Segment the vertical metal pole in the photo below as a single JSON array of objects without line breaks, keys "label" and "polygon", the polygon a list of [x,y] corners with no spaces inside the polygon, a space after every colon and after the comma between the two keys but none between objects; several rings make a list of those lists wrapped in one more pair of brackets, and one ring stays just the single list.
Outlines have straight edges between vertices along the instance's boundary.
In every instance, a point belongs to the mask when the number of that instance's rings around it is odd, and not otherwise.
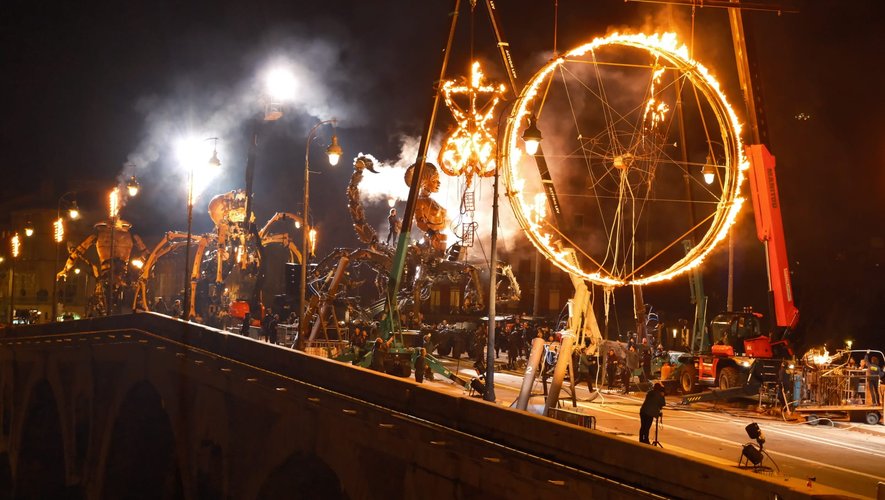
[{"label": "vertical metal pole", "polygon": [[111,216],[110,219],[111,228],[110,233],[110,250],[109,267],[107,275],[107,280],[108,282],[107,287],[108,289],[106,293],[107,298],[106,311],[106,316],[110,316],[112,312],[114,293],[113,287],[114,277],[115,230],[117,216]]},{"label": "vertical metal pole", "polygon": [[730,312],[734,311],[733,303],[734,275],[734,241],[733,230],[729,231],[728,250],[728,269],[727,292],[727,296],[726,311]]},{"label": "vertical metal pole", "polygon": [[[52,318],[51,321],[53,322],[57,321],[58,312],[57,310],[58,294],[57,285],[58,281],[57,270],[58,266],[60,241],[56,241],[55,250],[55,261],[53,269],[53,286],[51,300],[52,300],[51,309]],[[60,218],[60,199],[57,208],[57,216],[53,225],[53,236],[55,240],[55,231],[57,231],[55,225]]]},{"label": "vertical metal pole", "polygon": [[[741,10],[738,0],[730,0],[736,5],[728,10],[734,50],[740,85],[744,99],[747,112],[749,138],[750,144],[761,144],[765,131],[759,127],[758,114],[762,112],[761,105],[757,107],[757,100],[760,96],[754,93],[750,63],[748,55]],[[729,233],[729,253],[728,274],[727,311],[733,311],[734,263],[734,253],[733,228]],[[770,316],[773,317],[773,307],[770,303]]]},{"label": "vertical metal pole", "polygon": [[540,296],[540,286],[541,280],[540,276],[541,254],[536,249],[534,263],[535,267],[534,282],[534,291],[532,315],[535,318],[539,316]]},{"label": "vertical metal pole", "polygon": [[308,308],[306,298],[307,276],[307,270],[310,260],[310,256],[309,235],[310,231],[309,214],[309,162],[310,144],[316,132],[320,126],[330,123],[335,123],[335,120],[325,120],[318,123],[310,130],[307,139],[305,157],[304,180],[303,207],[301,276],[300,291],[301,312],[299,324],[299,339],[304,339],[309,331],[308,326],[309,318],[307,318]]},{"label": "vertical metal pole", "polygon": [[191,286],[190,271],[191,267],[190,260],[190,255],[192,232],[193,185],[194,170],[192,164],[188,176],[187,213],[187,234],[185,258],[184,271],[184,292],[182,313],[181,320],[190,321],[191,309],[190,304]]},{"label": "vertical metal pole", "polygon": [[308,331],[308,320],[307,316],[308,308],[306,300],[307,274],[307,270],[310,260],[309,237],[310,226],[309,219],[309,156],[310,144],[312,136],[319,124],[317,124],[308,134],[305,158],[304,175],[303,198],[302,251],[300,281],[300,304],[301,312],[299,324],[300,333],[299,338],[304,339]]},{"label": "vertical metal pole", "polygon": [[486,374],[486,388],[484,396],[485,401],[495,402],[494,379],[495,345],[496,311],[497,254],[498,203],[499,171],[497,167],[494,174],[493,195],[493,203],[490,260],[489,319]]},{"label": "vertical metal pole", "polygon": [[9,295],[10,299],[9,312],[9,325],[14,325],[14,283],[15,263],[17,259],[15,257],[11,257],[11,268],[9,286]]},{"label": "vertical metal pole", "polygon": [[[386,303],[387,315],[382,326],[382,332],[389,334],[396,334],[400,329],[399,312],[397,306],[397,294],[400,286],[411,234],[412,221],[414,216],[429,145],[435,123],[439,102],[441,98],[440,83],[435,89],[433,102],[425,130],[420,141],[411,184],[402,221],[402,227],[400,232],[396,251],[391,266],[391,272],[389,277]],[[460,0],[454,0],[451,23],[444,51],[438,82],[442,82],[445,78],[460,7]]]}]

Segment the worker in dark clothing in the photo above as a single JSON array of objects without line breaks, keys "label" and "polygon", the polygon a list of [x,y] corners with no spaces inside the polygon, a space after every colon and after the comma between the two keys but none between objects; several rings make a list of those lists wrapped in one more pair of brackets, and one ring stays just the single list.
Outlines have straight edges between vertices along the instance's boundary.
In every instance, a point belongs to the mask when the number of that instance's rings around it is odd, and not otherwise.
[{"label": "worker in dark clothing", "polygon": [[414,374],[415,380],[419,383],[423,383],[425,373],[426,361],[426,349],[421,347],[420,351],[416,357],[414,364]]},{"label": "worker in dark clothing", "polygon": [[615,385],[615,380],[618,363],[619,359],[613,348],[609,350],[606,356],[606,381],[608,389],[610,390],[614,389]]},{"label": "worker in dark clothing", "polygon": [[630,345],[625,357],[625,363],[626,369],[622,376],[622,380],[624,384],[623,394],[629,394],[630,384],[633,376],[640,376],[640,382],[641,380],[641,375],[639,355],[637,354],[635,346]]},{"label": "worker in dark clothing", "polygon": [[386,245],[390,246],[392,241],[396,245],[398,236],[401,230],[401,220],[397,216],[397,212],[395,208],[391,208],[388,216],[389,230],[386,241]]},{"label": "worker in dark clothing", "polygon": [[868,383],[868,388],[867,392],[869,395],[867,399],[869,403],[871,401],[873,406],[879,406],[881,403],[879,399],[879,383],[882,376],[882,368],[879,364],[878,356],[873,356],[869,359],[869,350],[864,359],[866,367],[866,375]]},{"label": "worker in dark clothing", "polygon": [[589,354],[589,348],[585,346],[585,348],[573,351],[573,364],[576,368],[576,374],[573,385],[575,387],[581,382],[586,382],[588,386],[588,390],[592,393],[594,391],[593,384],[593,374],[590,372],[594,362],[593,356]]},{"label": "worker in dark clothing", "polygon": [[644,401],[640,409],[640,415],[641,425],[639,433],[639,441],[643,443],[650,444],[649,437],[650,428],[653,420],[662,416],[662,409],[666,404],[665,395],[665,387],[660,383],[655,383],[654,387],[647,393]]},{"label": "worker in dark clothing", "polygon": [[249,312],[246,312],[244,316],[242,326],[241,324],[240,334],[244,336],[249,337],[251,321],[251,316]]}]

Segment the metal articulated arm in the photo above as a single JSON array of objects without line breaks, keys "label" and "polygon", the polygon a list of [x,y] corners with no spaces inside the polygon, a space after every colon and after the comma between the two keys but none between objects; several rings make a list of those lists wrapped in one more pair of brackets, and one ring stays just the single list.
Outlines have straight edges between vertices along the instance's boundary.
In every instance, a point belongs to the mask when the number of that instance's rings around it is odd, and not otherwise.
[{"label": "metal articulated arm", "polygon": [[97,234],[91,234],[71,252],[62,270],[57,273],[56,280],[61,279],[66,275],[68,271],[75,266],[78,259],[84,259],[83,256],[97,239]]}]

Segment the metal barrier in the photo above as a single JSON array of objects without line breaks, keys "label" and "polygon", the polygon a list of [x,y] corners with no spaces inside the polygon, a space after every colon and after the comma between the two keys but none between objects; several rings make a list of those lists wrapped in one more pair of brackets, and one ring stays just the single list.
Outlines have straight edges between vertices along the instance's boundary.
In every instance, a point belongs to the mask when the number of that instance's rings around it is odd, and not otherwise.
[{"label": "metal barrier", "polygon": [[575,411],[551,407],[548,409],[547,416],[551,418],[587,428],[596,430],[596,420],[595,416]]},{"label": "metal barrier", "polygon": [[305,353],[319,357],[330,358],[335,358],[344,352],[349,347],[349,342],[342,340],[314,340],[314,341],[305,341]]}]

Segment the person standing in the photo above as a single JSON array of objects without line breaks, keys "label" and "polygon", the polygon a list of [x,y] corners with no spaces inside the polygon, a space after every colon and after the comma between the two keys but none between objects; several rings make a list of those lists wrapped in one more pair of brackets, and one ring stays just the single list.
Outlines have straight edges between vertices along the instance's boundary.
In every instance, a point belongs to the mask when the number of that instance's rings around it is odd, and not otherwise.
[{"label": "person standing", "polygon": [[267,330],[268,341],[272,344],[278,344],[278,334],[279,314],[274,314],[270,319],[268,323],[268,332]]},{"label": "person standing", "polygon": [[629,393],[630,382],[633,376],[641,374],[640,367],[640,362],[638,352],[637,354],[635,345],[631,345],[628,350],[625,358],[626,372],[623,378],[625,386],[624,391],[625,394]]},{"label": "person standing", "polygon": [[610,390],[614,389],[615,385],[615,378],[617,369],[618,361],[618,357],[613,349],[610,348],[606,356],[606,378],[607,388]]},{"label": "person standing", "polygon": [[242,336],[249,337],[249,333],[251,324],[251,316],[249,312],[245,312],[242,324],[240,329],[240,333]]},{"label": "person standing", "polygon": [[653,357],[651,348],[647,345],[643,345],[640,354],[640,362],[642,373],[643,382],[647,382],[652,379],[651,370],[652,361]]},{"label": "person standing", "polygon": [[573,365],[576,366],[576,374],[573,386],[576,387],[581,382],[587,382],[589,393],[593,393],[594,389],[593,384],[593,376],[591,372],[592,356],[588,354],[590,347],[584,347],[583,349],[575,350],[573,354]]},{"label": "person standing", "polygon": [[401,221],[397,217],[397,213],[396,208],[391,208],[388,215],[389,231],[387,236],[386,243],[389,247],[391,245],[391,241],[396,244],[399,233],[401,229]]},{"label": "person standing", "polygon": [[415,360],[414,365],[414,376],[417,383],[423,383],[425,373],[426,363],[426,348],[421,348]]},{"label": "person standing", "polygon": [[868,396],[867,401],[868,405],[871,402],[875,406],[879,406],[881,403],[879,397],[879,383],[882,376],[882,370],[877,356],[870,357],[870,351],[868,350],[864,359],[866,367],[867,389]]},{"label": "person standing", "polygon": [[641,443],[650,444],[649,435],[651,424],[653,420],[662,416],[662,410],[666,403],[664,386],[660,383],[655,383],[654,387],[648,392],[640,409],[640,418],[641,424],[639,434],[639,440]]}]

